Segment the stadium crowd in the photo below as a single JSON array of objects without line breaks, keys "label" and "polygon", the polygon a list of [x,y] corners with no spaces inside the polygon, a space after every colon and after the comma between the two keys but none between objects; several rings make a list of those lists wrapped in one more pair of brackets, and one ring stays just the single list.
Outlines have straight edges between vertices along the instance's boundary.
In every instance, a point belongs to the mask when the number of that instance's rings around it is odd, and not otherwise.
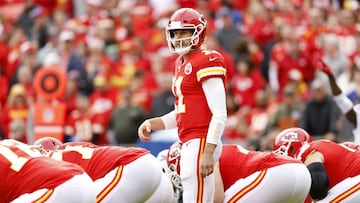
[{"label": "stadium crowd", "polygon": [[332,68],[336,79],[342,89],[354,103],[360,102],[360,6],[357,0],[253,0],[114,0],[54,1],[32,0],[0,0],[0,108],[1,138],[10,138],[33,144],[36,125],[36,106],[43,101],[35,90],[34,80],[36,72],[47,67],[54,67],[66,73],[66,87],[61,98],[48,101],[53,104],[65,104],[65,114],[61,126],[65,141],[89,141],[98,145],[123,144],[134,144],[137,140],[137,128],[147,118],[163,115],[173,109],[173,96],[171,91],[172,69],[176,56],[170,53],[166,42],[164,29],[171,14],[179,7],[192,7],[204,14],[208,22],[205,47],[219,51],[224,57],[227,71],[227,103],[228,117],[223,138],[225,143],[242,143],[258,151],[271,149],[275,136],[283,129],[299,126],[315,137],[322,137],[339,142],[353,139],[351,132],[352,127],[337,108],[331,96],[326,75],[316,70],[320,58]]}]

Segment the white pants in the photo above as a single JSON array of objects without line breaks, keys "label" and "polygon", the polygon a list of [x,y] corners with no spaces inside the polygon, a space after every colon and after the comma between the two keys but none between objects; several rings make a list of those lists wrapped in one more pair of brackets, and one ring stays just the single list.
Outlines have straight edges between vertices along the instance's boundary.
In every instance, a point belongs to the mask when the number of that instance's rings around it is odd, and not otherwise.
[{"label": "white pants", "polygon": [[[198,203],[202,202],[207,203],[213,203],[215,187],[215,181],[214,174],[209,175],[204,178],[200,176],[199,167],[201,151],[205,146],[205,139],[196,138],[183,143],[181,151],[180,168],[180,176],[182,180],[183,190],[183,203]],[[218,143],[214,153],[215,164],[217,162],[221,154],[222,148],[222,143]]]},{"label": "white pants", "polygon": [[266,170],[256,172],[247,177],[237,181],[229,188],[225,192],[225,197],[224,202],[251,203],[302,203],[306,198],[311,186],[311,177],[309,171],[304,164],[290,163],[273,167]]},{"label": "white pants", "polygon": [[144,202],[155,192],[161,181],[162,177],[162,169],[160,164],[154,156],[149,154],[143,156],[124,166],[117,167],[111,171],[102,178],[95,180],[95,188],[97,196],[97,202],[115,203],[135,203]]},{"label": "white pants", "polygon": [[157,189],[154,193],[146,202],[147,203],[176,203],[173,186],[169,178],[163,173],[161,182]]},{"label": "white pants", "polygon": [[360,201],[360,175],[356,175],[358,176],[348,178],[344,180],[332,187],[329,191],[327,196],[323,199],[319,201],[316,201],[316,203],[327,203],[331,202],[336,203],[359,203]]},{"label": "white pants", "polygon": [[52,190],[46,189],[40,189],[31,193],[23,194],[11,202],[14,203],[26,203],[35,202],[40,201],[38,202],[55,203],[94,203],[96,198],[96,194],[94,190],[94,184],[91,178],[85,173],[77,175],[56,187]]}]

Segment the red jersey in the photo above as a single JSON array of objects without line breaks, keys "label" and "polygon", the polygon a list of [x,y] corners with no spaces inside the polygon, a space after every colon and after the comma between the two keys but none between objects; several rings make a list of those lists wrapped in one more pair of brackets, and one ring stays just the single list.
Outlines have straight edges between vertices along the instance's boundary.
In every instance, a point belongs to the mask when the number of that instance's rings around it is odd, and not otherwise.
[{"label": "red jersey", "polygon": [[220,171],[222,178],[225,190],[229,188],[232,185],[238,180],[242,178],[245,178],[257,171],[264,170],[276,166],[288,163],[301,163],[301,162],[292,158],[275,154],[271,152],[249,151],[241,146],[235,145],[223,145],[222,153],[219,160]]},{"label": "red jersey", "polygon": [[219,77],[225,82],[226,71],[224,67],[224,60],[222,55],[216,51],[208,50],[199,50],[191,52],[188,56],[187,61],[183,61],[183,57],[179,56],[175,64],[175,77],[173,83],[173,92],[175,96],[175,107],[179,138],[183,142],[195,138],[206,138],[208,128],[212,115],[207,103],[205,95],[202,88],[202,82],[213,77]]},{"label": "red jersey", "polygon": [[353,177],[360,174],[360,151],[351,148],[344,145],[337,144],[337,143],[326,140],[318,140],[310,143],[310,145],[304,145],[297,157],[301,158],[302,161],[305,161],[306,157],[312,153],[316,151],[320,152],[324,158],[324,165],[328,176],[330,180],[329,188],[331,188],[338,183],[345,179],[349,177]]},{"label": "red jersey", "polygon": [[74,164],[56,161],[46,157],[42,157],[39,151],[34,151],[29,145],[13,140],[8,139],[0,141],[0,174],[2,175],[0,183],[0,195],[1,193],[0,203],[6,203],[11,201],[23,194],[30,193],[43,188],[52,189],[56,187],[74,176],[84,172],[82,168]]},{"label": "red jersey", "polygon": [[99,133],[100,135],[98,142],[94,144],[105,145],[108,143],[106,137],[106,130],[108,126],[110,119],[112,111],[115,107],[117,102],[119,92],[120,91],[114,88],[110,88],[106,90],[103,90],[105,91],[95,89],[92,94],[91,93],[90,99],[92,114],[92,122],[93,126],[101,126],[101,128],[96,131],[94,129],[94,133]]},{"label": "red jersey", "polygon": [[247,74],[241,73],[237,73],[233,78],[231,82],[233,86],[232,91],[234,98],[237,104],[243,107],[246,106],[251,107],[255,107],[256,105],[256,100],[255,96],[258,91],[264,89],[265,83],[265,81],[261,73],[258,69],[254,69]]},{"label": "red jersey", "polygon": [[52,151],[49,155],[53,159],[66,161],[80,165],[93,180],[96,180],[105,176],[108,172],[121,165],[125,165],[137,159],[142,156],[151,153],[147,150],[142,148],[138,148],[130,147],[128,148],[116,146],[98,146],[90,143],[82,142],[69,142],[60,147],[61,150],[56,151]]},{"label": "red jersey", "polygon": [[73,136],[77,136],[82,141],[89,141],[92,139],[93,135],[93,128],[92,130],[93,124],[93,117],[92,113],[88,112],[82,112],[78,110],[75,110],[71,112],[71,114],[66,118],[65,129],[65,134]]},{"label": "red jersey", "polygon": [[300,71],[305,82],[313,81],[315,74],[315,67],[311,66],[313,65],[310,57],[306,52],[305,44],[301,45],[301,49],[296,57],[293,57],[288,49],[285,44],[280,44],[276,45],[271,54],[271,60],[277,64],[278,68],[278,79],[279,83],[280,91],[288,84],[289,80],[289,73],[292,69],[296,69]]}]

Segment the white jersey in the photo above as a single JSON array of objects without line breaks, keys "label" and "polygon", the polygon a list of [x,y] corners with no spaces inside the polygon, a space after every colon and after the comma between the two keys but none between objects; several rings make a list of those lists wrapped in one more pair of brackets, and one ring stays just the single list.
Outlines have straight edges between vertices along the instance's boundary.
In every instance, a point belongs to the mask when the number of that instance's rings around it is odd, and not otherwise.
[{"label": "white jersey", "polygon": [[356,144],[360,144],[360,104],[355,104],[353,108],[356,114],[357,121],[355,122],[357,122],[355,127],[352,132],[354,137],[354,141]]}]

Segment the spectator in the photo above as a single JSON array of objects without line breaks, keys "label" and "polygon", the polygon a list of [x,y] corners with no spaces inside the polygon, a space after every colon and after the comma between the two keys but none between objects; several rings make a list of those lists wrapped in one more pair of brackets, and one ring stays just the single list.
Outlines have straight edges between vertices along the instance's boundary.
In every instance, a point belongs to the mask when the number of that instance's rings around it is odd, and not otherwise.
[{"label": "spectator", "polygon": [[300,121],[301,116],[303,109],[303,104],[299,99],[294,86],[292,85],[287,85],[283,90],[285,96],[284,97],[284,102],[280,103],[277,109],[274,113],[270,118],[267,128],[270,133],[275,130],[282,130],[286,128],[298,126]]},{"label": "spectator", "polygon": [[30,103],[32,103],[34,102],[36,98],[35,96],[35,92],[33,84],[34,71],[30,66],[23,64],[25,65],[22,65],[18,68],[16,77],[15,79],[16,83],[20,84],[24,86],[26,91],[26,95]]},{"label": "spectator", "polygon": [[[24,126],[27,126],[27,121],[28,121],[30,105],[28,100],[26,96],[26,91],[24,86],[20,84],[14,84],[11,88],[7,103],[6,104],[2,110],[3,118],[2,128],[4,131],[5,135],[9,136],[11,129],[13,133],[14,132],[13,130],[21,129],[17,127],[19,126],[23,126],[20,122],[21,120],[24,124]],[[23,134],[19,135],[16,136],[17,140],[27,143],[28,140],[26,130]]]},{"label": "spectator", "polygon": [[[80,79],[79,77],[80,82],[79,87],[81,90],[86,90],[85,79],[86,79],[86,75],[84,69],[84,59],[79,56],[74,48],[75,42],[75,33],[72,31],[68,30],[64,30],[59,33],[57,45],[57,50],[56,54],[60,57],[59,64],[60,68],[65,72],[68,73],[72,71],[78,71],[80,74]],[[48,54],[52,54],[54,53],[50,53]],[[48,55],[44,56],[47,57]]]},{"label": "spectator", "polygon": [[109,137],[116,140],[116,144],[135,144],[138,138],[137,133],[137,129],[140,124],[148,117],[147,113],[140,107],[132,102],[133,98],[133,92],[129,89],[124,89],[121,95],[122,97],[121,102],[118,106],[113,109],[110,120],[109,127]]},{"label": "spectator", "polygon": [[173,110],[174,110],[174,96],[171,89],[172,85],[172,77],[171,73],[168,73],[164,72],[166,73],[161,73],[157,74],[157,78],[159,86],[160,86],[159,91],[157,91],[153,97],[152,102],[152,104],[150,116],[153,117],[161,116]]},{"label": "spectator", "polygon": [[236,103],[241,107],[247,106],[251,108],[255,106],[255,95],[257,91],[265,88],[265,82],[262,76],[260,70],[255,67],[253,62],[251,58],[243,56],[243,57],[238,59],[236,63],[237,71],[232,80],[230,84],[231,84],[232,93],[234,97]]},{"label": "spectator", "polygon": [[67,74],[67,77],[66,88],[62,102],[65,102],[66,106],[66,114],[65,112],[66,117],[70,116],[71,112],[76,109],[76,98],[79,91],[79,78],[80,76],[78,72],[76,71],[72,71]]},{"label": "spectator", "polygon": [[58,53],[57,54],[58,36],[58,32],[57,28],[50,26],[48,30],[47,29],[48,35],[48,36],[46,44],[42,47],[41,47],[37,53],[37,55],[38,61],[40,66],[44,66],[56,64],[59,64],[60,60],[60,57]]},{"label": "spectator", "polygon": [[85,88],[87,92],[91,92],[94,90],[94,86],[93,82],[97,74],[101,74],[107,77],[111,75],[113,64],[110,59],[104,53],[104,47],[105,45],[103,40],[99,38],[87,38],[86,43],[86,45],[87,51],[84,63],[84,67],[86,74],[86,88]]},{"label": "spectator", "polygon": [[233,58],[234,58],[234,61],[236,61],[244,57],[250,57],[256,69],[258,69],[264,59],[264,54],[260,47],[258,45],[250,36],[246,35],[241,37],[237,40],[237,41],[234,48],[235,54]]},{"label": "spectator", "polygon": [[235,43],[239,38],[241,34],[238,27],[237,26],[234,21],[233,17],[232,17],[230,8],[224,7],[223,8],[219,10],[219,20],[222,24],[214,34],[215,34],[215,36],[219,42],[220,46],[226,51],[233,56],[234,56],[234,47]]},{"label": "spectator", "polygon": [[335,75],[335,77],[339,77],[340,74],[346,71],[350,68],[350,62],[347,56],[340,48],[340,43],[339,39],[336,35],[332,34],[328,34],[324,36],[323,47],[322,45],[323,50],[323,54],[322,58],[326,63],[331,64]]},{"label": "spectator", "polygon": [[94,133],[92,117],[92,113],[90,108],[90,104],[89,97],[86,93],[82,92],[78,92],[76,97],[75,104],[76,109],[72,111],[65,121],[64,134],[64,142],[75,141],[83,141],[92,142],[98,137]]},{"label": "spectator", "polygon": [[289,80],[289,73],[292,69],[296,69],[300,71],[302,75],[303,80],[307,83],[314,79],[315,74],[315,70],[312,64],[311,59],[304,48],[300,39],[293,32],[294,27],[287,25],[283,25],[281,28],[281,33],[282,41],[277,43],[273,48],[271,52],[270,62],[269,67],[269,83],[273,91],[279,95],[281,95],[283,89]]},{"label": "spectator", "polygon": [[261,89],[256,91],[255,96],[255,100],[256,106],[250,109],[249,113],[246,115],[246,119],[248,127],[247,136],[248,140],[260,140],[262,136],[266,135],[266,129],[267,125],[269,122],[271,117],[274,113],[278,106],[277,102],[272,101],[273,99],[270,94],[268,89]]},{"label": "spectator", "polygon": [[[304,41],[306,44],[308,51],[316,58],[320,56],[322,52],[321,47],[321,43],[322,35],[324,35],[326,31],[324,23],[323,24],[325,16],[321,9],[314,7],[309,10],[307,21],[308,21],[304,31],[302,32],[301,37]],[[316,59],[314,66],[315,64],[316,66],[317,60]]]},{"label": "spectator", "polygon": [[[10,83],[11,85],[19,82],[19,77],[18,73],[20,69],[22,69],[23,72],[25,68],[20,68],[18,68],[23,66],[26,67],[28,74],[29,74],[33,75],[39,68],[40,67],[36,55],[38,51],[36,47],[33,43],[29,41],[22,42],[19,48],[20,54],[19,61],[18,61],[16,69],[15,68]],[[32,79],[28,78],[27,82]]]},{"label": "spectator", "polygon": [[145,81],[146,77],[143,72],[139,71],[137,71],[134,76],[134,77],[130,82],[129,86],[127,87],[132,93],[132,103],[140,107],[148,113],[150,112],[150,109],[152,105],[152,101],[153,97],[152,93],[152,89],[149,85],[148,87]]},{"label": "spectator", "polygon": [[226,102],[227,110],[228,114],[225,126],[224,135],[224,143],[237,143],[242,145],[246,142],[246,138],[248,130],[248,126],[246,121],[246,117],[250,110],[250,109],[251,108],[247,107],[240,108],[235,101],[235,100],[232,94],[228,91],[226,94]]},{"label": "spectator", "polygon": [[22,28],[28,39],[31,39],[32,37],[31,32],[34,22],[33,17],[32,19],[31,13],[33,10],[37,8],[36,5],[33,0],[24,0],[24,9],[23,11],[16,21],[16,24],[20,26]]},{"label": "spectator", "polygon": [[337,128],[340,115],[335,103],[328,93],[324,82],[319,79],[315,79],[311,85],[312,93],[312,98],[305,105],[304,110],[301,117],[299,126],[305,130],[311,135],[313,139],[318,139],[322,138],[334,141],[337,141],[337,136],[338,128]]},{"label": "spectator", "polygon": [[106,132],[110,121],[111,113],[115,107],[119,98],[119,90],[110,86],[108,79],[105,75],[101,74],[97,74],[94,79],[93,83],[95,88],[93,92],[91,93],[90,98],[90,102],[92,114],[93,127],[94,133],[100,137],[94,139],[94,144],[103,145],[109,144],[106,137]]},{"label": "spectator", "polygon": [[41,48],[46,44],[48,36],[47,37],[48,31],[47,33],[48,25],[48,21],[49,23],[48,17],[49,13],[48,12],[45,8],[38,6],[31,10],[30,15],[30,16],[33,20],[33,24],[31,30],[31,37],[29,38],[32,42],[36,43],[37,48]]},{"label": "spectator", "polygon": [[244,19],[244,24],[242,28],[243,33],[247,36],[251,37],[256,44],[260,46],[260,48],[264,48],[267,44],[274,40],[275,37],[274,34],[275,31],[273,27],[274,26],[271,18],[271,14],[269,10],[265,8],[265,6],[258,1],[251,1],[248,7],[247,8]]},{"label": "spectator", "polygon": [[0,68],[0,88],[1,86],[0,93],[0,106],[3,107],[6,103],[7,98],[8,96],[9,88],[9,84],[8,80],[4,74],[4,69],[2,68]]},{"label": "spectator", "polygon": [[13,119],[9,125],[9,131],[8,138],[10,139],[19,140],[23,140],[26,135],[26,124],[23,119]]},{"label": "spectator", "polygon": [[335,29],[335,33],[339,39],[339,43],[343,46],[338,46],[342,53],[343,53],[347,56],[350,56],[351,52],[352,54],[356,48],[356,42],[355,37],[354,37],[357,31],[356,24],[356,17],[358,17],[358,13],[356,16],[356,11],[349,9],[342,9],[337,12],[337,16],[339,24],[340,25],[336,31]]},{"label": "spectator", "polygon": [[[291,84],[295,86],[296,88],[296,93],[301,101],[306,102],[310,99],[311,95],[311,91],[309,85],[303,79],[302,75],[300,71],[296,69],[291,69],[288,76],[289,78],[288,85]],[[282,98],[285,95],[281,95]]]}]

